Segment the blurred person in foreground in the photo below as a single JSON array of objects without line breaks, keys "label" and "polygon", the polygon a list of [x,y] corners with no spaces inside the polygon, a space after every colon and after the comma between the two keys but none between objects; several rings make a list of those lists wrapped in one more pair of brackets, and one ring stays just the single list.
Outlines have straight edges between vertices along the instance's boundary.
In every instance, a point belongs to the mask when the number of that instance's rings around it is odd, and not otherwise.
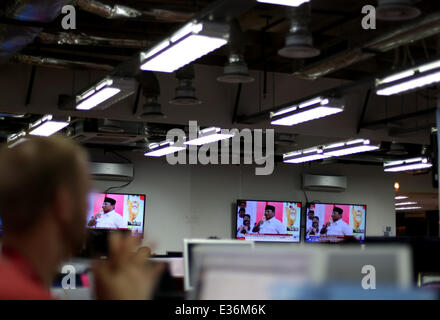
[{"label": "blurred person in foreground", "polygon": [[[36,300],[53,299],[49,291],[53,278],[58,272],[59,265],[81,249],[86,233],[87,196],[90,184],[87,168],[87,158],[83,149],[69,140],[58,137],[45,138],[41,137],[30,137],[10,149],[3,147],[0,152],[0,217],[3,221],[4,231],[2,253],[0,259],[0,299],[31,299]],[[145,255],[133,254],[136,242],[133,237],[115,234],[110,237],[109,250],[109,259],[95,263],[93,267],[96,284],[96,299],[145,299],[151,296],[155,280],[159,277],[160,267],[146,268]]]}]

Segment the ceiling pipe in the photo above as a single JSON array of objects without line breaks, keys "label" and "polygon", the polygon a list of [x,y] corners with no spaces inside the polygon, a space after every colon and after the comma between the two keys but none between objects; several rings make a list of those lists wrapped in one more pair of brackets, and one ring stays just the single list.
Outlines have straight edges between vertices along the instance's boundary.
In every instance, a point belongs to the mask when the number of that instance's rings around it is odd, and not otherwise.
[{"label": "ceiling pipe", "polygon": [[34,56],[19,54],[14,56],[11,60],[12,62],[28,64],[38,66],[55,68],[62,69],[75,69],[90,70],[109,71],[113,69],[113,67],[109,65],[91,63],[87,62],[75,61],[58,59],[45,57]]},{"label": "ceiling pipe", "polygon": [[85,11],[89,12],[108,19],[132,18],[136,18],[142,15],[141,11],[122,5],[116,4],[112,5],[108,5],[102,2],[94,0],[76,0],[76,5]]},{"label": "ceiling pipe", "polygon": [[84,34],[78,34],[61,32],[57,34],[43,32],[38,35],[38,40],[45,44],[71,45],[86,46],[97,46],[125,48],[145,49],[151,46],[152,42],[147,40],[121,39],[91,36]]},{"label": "ceiling pipe", "polygon": [[305,67],[294,73],[296,77],[309,80],[313,80],[324,76],[347,67],[358,62],[374,57],[376,54],[386,52],[406,44],[412,43],[439,33],[440,31],[440,12],[438,12],[424,17],[414,22],[402,26],[372,40],[363,45],[353,49],[347,50],[328,58],[323,59],[317,62]]},{"label": "ceiling pipe", "polygon": [[[37,1],[25,0],[15,0],[8,3],[7,2],[4,8],[4,16],[9,19],[31,22],[40,22],[45,23],[53,21],[60,13],[63,5],[66,4],[66,0],[41,0]],[[0,24],[0,62],[7,60],[14,54],[20,51],[33,41],[42,30],[40,27],[16,26]]]}]

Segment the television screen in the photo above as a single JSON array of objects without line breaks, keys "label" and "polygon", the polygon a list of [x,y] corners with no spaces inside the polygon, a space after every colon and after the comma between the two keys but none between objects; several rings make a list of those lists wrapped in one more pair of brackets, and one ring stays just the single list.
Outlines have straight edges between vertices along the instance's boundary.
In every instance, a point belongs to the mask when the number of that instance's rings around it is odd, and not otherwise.
[{"label": "television screen", "polygon": [[145,195],[131,194],[112,194],[96,193],[94,192],[89,194],[89,209],[87,215],[87,226],[92,229],[122,229],[131,230],[134,235],[143,235],[144,225],[144,218],[146,198]]},{"label": "television screen", "polygon": [[366,217],[366,205],[342,204],[316,203],[312,203],[306,205],[306,219],[305,238],[306,242],[339,242],[350,239],[361,241],[365,239]]},{"label": "television screen", "polygon": [[236,224],[236,239],[244,240],[257,241],[286,242],[300,242],[301,202],[264,201],[238,200],[236,210],[237,217]]}]

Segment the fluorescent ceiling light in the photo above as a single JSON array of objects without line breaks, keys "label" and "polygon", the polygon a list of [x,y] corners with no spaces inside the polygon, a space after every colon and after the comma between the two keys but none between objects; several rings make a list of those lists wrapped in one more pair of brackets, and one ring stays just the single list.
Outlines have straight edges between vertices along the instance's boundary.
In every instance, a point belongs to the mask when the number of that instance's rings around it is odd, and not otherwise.
[{"label": "fluorescent ceiling light", "polygon": [[410,202],[404,202],[396,203],[395,206],[404,206],[413,205],[417,204],[417,202],[413,202],[409,201]]},{"label": "fluorescent ceiling light", "polygon": [[385,78],[376,80],[376,91],[377,95],[381,95],[388,96],[421,88],[440,82],[440,60],[421,65],[389,76]]},{"label": "fluorescent ceiling light", "polygon": [[235,134],[227,133],[228,134],[222,133],[222,132],[221,128],[213,127],[202,130],[200,132],[199,130],[198,138],[185,142],[186,145],[194,145],[198,146],[215,142],[232,138]]},{"label": "fluorescent ceiling light", "polygon": [[403,200],[409,198],[406,196],[397,196],[396,195],[395,200]]},{"label": "fluorescent ceiling light", "polygon": [[379,149],[379,145],[370,143],[370,140],[361,139],[353,140],[338,144],[334,144],[327,146],[323,147],[324,154],[329,156],[336,157],[346,156],[347,155],[372,151]]},{"label": "fluorescent ceiling light", "polygon": [[26,138],[27,134],[26,131],[23,130],[19,132],[8,136],[7,138],[7,142],[8,148],[12,148],[23,142],[24,142],[28,139]]},{"label": "fluorescent ceiling light", "polygon": [[344,142],[336,143],[331,144],[288,153],[283,155],[283,161],[286,163],[292,163],[296,164],[335,157],[339,157],[347,155],[352,154],[371,151],[379,149],[379,145],[370,143],[370,140],[362,139],[356,139]]},{"label": "fluorescent ceiling light", "polygon": [[76,97],[76,110],[90,110],[99,106],[104,109],[124,99],[134,93],[135,89],[135,80],[132,78],[125,78],[109,77],[99,82]]},{"label": "fluorescent ceiling light", "polygon": [[423,208],[419,206],[416,206],[412,207],[398,207],[394,209],[400,211],[407,210],[414,210],[421,209]]},{"label": "fluorescent ceiling light", "polygon": [[165,141],[161,143],[154,143],[149,145],[149,152],[148,152],[143,155],[150,157],[159,157],[181,151],[186,149],[186,147],[175,143],[170,141]]},{"label": "fluorescent ceiling light", "polygon": [[311,0],[257,0],[258,2],[263,3],[278,5],[290,6],[295,7],[301,6],[301,5],[310,1]]},{"label": "fluorescent ceiling light", "polygon": [[197,23],[191,22],[182,28],[169,38],[163,41],[148,51],[141,53],[141,69],[148,71],[166,72],[170,73],[225,45],[228,41],[229,33],[229,29],[228,25],[209,22],[203,22]]},{"label": "fluorescent ceiling light", "polygon": [[384,165],[384,171],[387,172],[394,172],[411,171],[415,170],[428,169],[432,167],[432,163],[425,157],[420,157],[418,158],[409,159],[405,160],[402,160],[387,162]]},{"label": "fluorescent ceiling light", "polygon": [[330,158],[322,153],[322,149],[318,148],[310,148],[312,149],[307,149],[286,154],[283,155],[283,162],[286,163],[290,163],[297,164]]},{"label": "fluorescent ceiling light", "polygon": [[64,120],[58,119],[54,119],[52,115],[47,115],[39,120],[31,124],[29,128],[29,135],[43,136],[47,137],[52,135],[68,126],[70,123],[70,117],[68,117]]},{"label": "fluorescent ceiling light", "polygon": [[280,111],[270,113],[271,125],[291,126],[302,123],[336,114],[342,112],[344,109],[344,103],[342,99],[327,98],[323,97],[319,97],[280,110]]}]

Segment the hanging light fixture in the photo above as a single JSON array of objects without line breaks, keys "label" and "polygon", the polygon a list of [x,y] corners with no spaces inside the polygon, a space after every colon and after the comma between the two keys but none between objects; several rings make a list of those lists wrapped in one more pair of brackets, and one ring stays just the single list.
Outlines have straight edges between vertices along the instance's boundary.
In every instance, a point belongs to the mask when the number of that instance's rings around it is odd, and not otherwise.
[{"label": "hanging light fixture", "polygon": [[326,97],[317,97],[289,107],[281,109],[280,111],[270,113],[271,123],[272,125],[291,126],[325,117],[339,113],[344,110],[344,103],[343,99]]},{"label": "hanging light fixture", "polygon": [[293,8],[289,10],[290,28],[285,40],[285,46],[277,52],[279,55],[287,58],[302,59],[310,58],[318,56],[320,54],[320,50],[314,47],[312,34],[309,28],[309,25],[311,17],[310,6],[306,6],[299,8]]},{"label": "hanging light fixture", "polygon": [[169,38],[167,38],[151,49],[140,54],[141,64],[141,69],[147,71],[168,72],[172,72],[227,44],[229,36],[229,26],[224,24],[209,22],[190,22],[179,30]]},{"label": "hanging light fixture", "polygon": [[90,110],[99,106],[101,110],[105,109],[135,93],[135,80],[132,78],[106,77],[105,79],[92,86],[92,88],[85,90],[76,96],[76,110]]},{"label": "hanging light fixture", "polygon": [[47,137],[52,135],[68,126],[70,123],[70,117],[55,117],[52,115],[45,115],[40,119],[29,125],[29,135],[43,136]]},{"label": "hanging light fixture", "polygon": [[180,69],[176,72],[176,77],[178,81],[178,85],[176,89],[175,96],[170,102],[170,104],[185,106],[192,105],[197,105],[202,103],[196,96],[196,90],[194,86],[194,80],[195,76],[194,65],[190,64]]},{"label": "hanging light fixture", "polygon": [[403,160],[401,160],[386,162],[384,164],[384,171],[387,172],[395,172],[410,171],[428,169],[432,167],[432,164],[427,157],[419,157],[415,158]]},{"label": "hanging light fixture", "polygon": [[237,19],[233,19],[230,24],[230,31],[229,52],[228,61],[223,70],[223,74],[216,79],[220,82],[237,84],[238,83],[249,83],[254,81],[254,79],[249,73],[248,67],[246,63],[244,58],[245,50],[245,37],[238,20]]},{"label": "hanging light fixture", "polygon": [[388,96],[410,91],[433,85],[440,82],[440,59],[432,62],[426,63],[419,66],[410,68],[390,75],[384,78],[376,80],[376,91],[377,95]]},{"label": "hanging light fixture", "polygon": [[376,9],[376,17],[378,20],[393,21],[403,21],[413,19],[421,15],[421,10],[414,6],[412,0],[378,0],[378,5]]},{"label": "hanging light fixture", "polygon": [[199,131],[198,133],[198,137],[192,140],[185,142],[186,145],[193,145],[198,146],[215,142],[227,139],[234,137],[234,133],[223,133],[221,128],[215,127],[211,127]]}]

